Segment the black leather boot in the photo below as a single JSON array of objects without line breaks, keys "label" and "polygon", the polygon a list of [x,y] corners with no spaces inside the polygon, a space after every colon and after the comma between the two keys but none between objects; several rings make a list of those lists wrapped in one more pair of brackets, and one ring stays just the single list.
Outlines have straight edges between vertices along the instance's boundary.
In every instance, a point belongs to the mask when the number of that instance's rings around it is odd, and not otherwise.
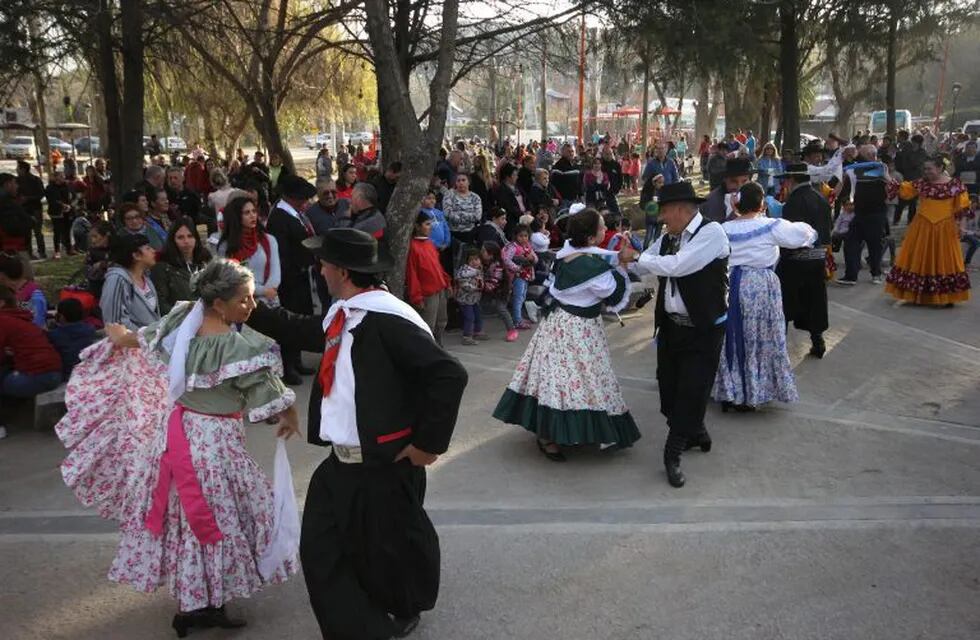
[{"label": "black leather boot", "polygon": [[240,628],[246,626],[247,622],[243,619],[229,617],[224,606],[219,607],[209,607],[204,610],[204,616],[207,626],[228,629]]},{"label": "black leather boot", "polygon": [[686,478],[680,468],[680,459],[675,459],[673,460],[665,460],[665,469],[668,481],[671,486],[675,488],[680,488],[684,486],[686,482]]},{"label": "black leather boot", "polygon": [[819,359],[822,359],[826,351],[826,346],[822,334],[811,334],[811,343],[812,345],[809,354],[814,356]]}]

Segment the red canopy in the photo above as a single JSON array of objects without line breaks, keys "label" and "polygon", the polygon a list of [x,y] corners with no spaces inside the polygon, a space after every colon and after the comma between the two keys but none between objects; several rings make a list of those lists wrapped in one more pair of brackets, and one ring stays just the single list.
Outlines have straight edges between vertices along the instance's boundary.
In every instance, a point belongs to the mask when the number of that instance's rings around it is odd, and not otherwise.
[{"label": "red canopy", "polygon": [[611,114],[615,117],[619,117],[634,116],[641,114],[641,109],[634,107],[623,107],[616,110]]},{"label": "red canopy", "polygon": [[677,115],[681,113],[681,111],[675,108],[660,106],[656,111],[656,115]]}]

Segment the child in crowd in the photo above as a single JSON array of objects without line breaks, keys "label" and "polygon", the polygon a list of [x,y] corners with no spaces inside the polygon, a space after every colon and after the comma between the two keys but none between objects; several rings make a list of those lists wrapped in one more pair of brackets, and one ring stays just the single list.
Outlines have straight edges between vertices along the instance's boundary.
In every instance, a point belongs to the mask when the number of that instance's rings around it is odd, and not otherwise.
[{"label": "child in crowd", "polygon": [[483,331],[480,304],[483,285],[483,273],[481,257],[481,250],[474,247],[469,247],[464,251],[463,262],[457,271],[455,277],[455,290],[456,300],[461,310],[463,321],[463,330],[462,345],[475,345],[478,340],[485,340],[489,338]]},{"label": "child in crowd", "polygon": [[632,193],[638,193],[639,185],[638,185],[640,174],[640,168],[641,162],[639,153],[632,153],[629,160],[629,172],[632,188]]},{"label": "child in crowd", "polygon": [[30,312],[33,323],[42,328],[46,327],[47,301],[41,288],[33,279],[28,276],[24,258],[5,254],[0,257],[0,284],[14,291],[18,308]]},{"label": "child in crowd", "polygon": [[537,257],[530,243],[530,228],[525,225],[517,225],[514,234],[514,240],[506,245],[501,252],[502,260],[512,286],[511,309],[515,327],[520,330],[529,330],[532,326],[531,322],[523,318],[523,308],[527,293],[527,288],[534,278],[534,266],[537,261]]},{"label": "child in crowd", "polygon": [[438,344],[442,345],[442,337],[448,320],[447,303],[447,296],[450,285],[449,279],[441,265],[438,252],[430,239],[434,219],[424,211],[420,211],[414,223],[413,234],[408,253],[405,276],[405,295],[410,304],[417,309],[422,317],[431,329]]},{"label": "child in crowd", "polygon": [[444,214],[442,210],[436,208],[437,196],[436,192],[431,188],[422,199],[421,206],[421,210],[427,214],[432,218],[432,225],[430,237],[430,241],[434,244],[437,250],[441,251],[450,245],[452,239],[449,227]]},{"label": "child in crowd", "polygon": [[74,367],[79,361],[79,355],[81,351],[95,342],[97,337],[94,326],[84,321],[84,311],[82,303],[78,299],[69,298],[59,302],[57,309],[56,325],[48,333],[48,338],[61,356],[63,379],[68,380]]},{"label": "child in crowd", "polygon": [[505,340],[513,343],[519,336],[507,305],[510,295],[510,289],[501,257],[501,245],[492,241],[482,243],[480,258],[483,265],[483,300],[487,301],[501,318],[507,331]]}]

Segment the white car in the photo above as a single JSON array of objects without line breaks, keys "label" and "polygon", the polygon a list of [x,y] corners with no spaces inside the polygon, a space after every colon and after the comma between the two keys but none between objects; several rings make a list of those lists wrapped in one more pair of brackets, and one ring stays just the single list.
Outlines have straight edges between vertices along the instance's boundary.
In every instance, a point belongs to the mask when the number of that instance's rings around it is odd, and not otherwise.
[{"label": "white car", "polygon": [[52,150],[57,149],[60,153],[64,154],[73,152],[73,148],[71,144],[59,138],[53,136],[49,136],[49,148]]},{"label": "white car", "polygon": [[325,145],[331,146],[332,140],[330,134],[324,133],[318,133],[315,137],[309,134],[303,136],[303,141],[307,148],[312,149],[318,149]]},{"label": "white car", "polygon": [[358,144],[368,145],[373,139],[373,133],[369,131],[363,131],[361,132],[354,132],[349,135],[349,144],[360,145]]},{"label": "white car", "polygon": [[174,136],[168,137],[161,140],[161,144],[165,150],[170,151],[182,152],[187,151],[187,144],[182,138]]},{"label": "white car", "polygon": [[963,132],[967,134],[974,133],[980,134],[980,120],[969,120],[964,123]]},{"label": "white car", "polygon": [[34,155],[34,139],[29,136],[17,136],[4,141],[2,145],[3,156],[8,159],[21,159],[32,158]]}]

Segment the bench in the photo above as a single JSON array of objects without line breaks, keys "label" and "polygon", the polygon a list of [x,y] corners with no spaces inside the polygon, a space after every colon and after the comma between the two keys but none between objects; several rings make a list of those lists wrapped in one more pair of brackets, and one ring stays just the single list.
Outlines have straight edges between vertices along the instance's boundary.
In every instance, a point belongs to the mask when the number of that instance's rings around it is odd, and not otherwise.
[{"label": "bench", "polygon": [[37,395],[34,399],[33,426],[36,431],[51,431],[57,423],[66,413],[65,397],[66,385],[63,383],[54,389]]}]

